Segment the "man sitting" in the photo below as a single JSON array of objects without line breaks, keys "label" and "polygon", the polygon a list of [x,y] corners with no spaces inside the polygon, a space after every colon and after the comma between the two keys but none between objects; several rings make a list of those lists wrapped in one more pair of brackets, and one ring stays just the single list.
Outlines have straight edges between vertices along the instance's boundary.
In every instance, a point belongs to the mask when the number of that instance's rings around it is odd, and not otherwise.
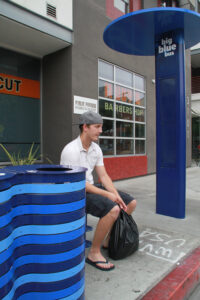
[{"label": "man sitting", "polygon": [[[99,218],[98,222],[92,243],[86,262],[100,270],[107,271],[114,269],[114,265],[105,259],[101,252],[101,246],[107,249],[109,241],[109,234],[115,221],[117,218],[121,209],[125,210],[128,214],[132,214],[136,206],[136,200],[131,196],[123,192],[116,190],[111,179],[108,175],[104,167],[102,151],[97,143],[99,136],[102,132],[103,121],[101,116],[97,113],[91,111],[87,111],[80,116],[79,129],[80,127],[80,136],[65,146],[61,154],[61,159],[60,163],[63,165],[80,166],[87,168],[86,177],[86,213],[88,213]],[[95,169],[101,184],[94,184],[92,172]]]}]

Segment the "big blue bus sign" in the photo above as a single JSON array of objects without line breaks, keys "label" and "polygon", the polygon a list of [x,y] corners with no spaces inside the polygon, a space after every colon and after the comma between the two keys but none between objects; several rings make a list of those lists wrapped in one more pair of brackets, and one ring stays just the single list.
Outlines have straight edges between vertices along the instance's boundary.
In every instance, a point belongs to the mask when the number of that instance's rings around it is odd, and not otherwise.
[{"label": "big blue bus sign", "polygon": [[155,55],[156,87],[156,135],[157,139],[156,172],[156,213],[178,218],[185,218],[186,164],[186,112],[185,89],[185,49],[189,48],[200,41],[199,29],[200,27],[200,14],[189,10],[176,8],[158,8],[146,9],[130,13],[115,20],[107,26],[104,32],[104,41],[108,46],[117,51],[127,54],[148,56]]}]

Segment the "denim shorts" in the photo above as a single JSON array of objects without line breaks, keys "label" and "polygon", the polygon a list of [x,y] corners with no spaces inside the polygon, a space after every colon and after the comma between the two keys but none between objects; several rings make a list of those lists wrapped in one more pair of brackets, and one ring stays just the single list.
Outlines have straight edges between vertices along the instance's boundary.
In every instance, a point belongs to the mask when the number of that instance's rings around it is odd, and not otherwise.
[{"label": "denim shorts", "polygon": [[[96,217],[102,218],[103,217],[108,213],[109,213],[112,208],[116,205],[119,205],[108,198],[98,194],[88,193],[86,193],[86,213],[90,214]],[[118,191],[119,194],[122,199],[127,206],[134,198],[133,197],[133,196],[121,191]],[[102,185],[100,184],[95,184],[95,186],[99,188],[104,189]]]}]

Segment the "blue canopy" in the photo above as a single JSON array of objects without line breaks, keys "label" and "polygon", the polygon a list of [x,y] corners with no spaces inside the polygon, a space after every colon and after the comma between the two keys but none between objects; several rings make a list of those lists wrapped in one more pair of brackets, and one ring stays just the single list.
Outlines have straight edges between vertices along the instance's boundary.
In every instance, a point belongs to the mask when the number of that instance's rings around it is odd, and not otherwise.
[{"label": "blue canopy", "polygon": [[200,41],[200,14],[190,10],[177,8],[165,7],[154,8],[141,10],[127,14],[111,22],[106,28],[103,35],[104,41],[109,47],[123,53],[137,55],[144,55],[146,56],[155,54],[155,36],[161,34],[176,30],[182,30],[184,34],[185,46],[186,49],[191,47]]}]

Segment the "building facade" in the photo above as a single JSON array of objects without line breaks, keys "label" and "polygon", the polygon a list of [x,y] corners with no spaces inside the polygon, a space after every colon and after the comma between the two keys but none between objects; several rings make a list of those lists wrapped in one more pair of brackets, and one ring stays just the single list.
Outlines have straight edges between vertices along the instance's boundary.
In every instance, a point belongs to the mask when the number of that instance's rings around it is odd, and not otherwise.
[{"label": "building facade", "polygon": [[[59,163],[61,152],[65,144],[69,142],[79,134],[77,123],[79,114],[86,109],[93,109],[99,112],[104,120],[103,132],[99,142],[104,154],[104,161],[108,172],[114,180],[154,173],[156,169],[156,150],[155,67],[155,61],[154,57],[131,56],[116,52],[106,46],[103,41],[103,33],[106,26],[114,19],[130,11],[163,5],[178,6],[185,5],[185,1],[168,1],[82,0],[49,1],[37,0],[30,5],[30,1],[15,0],[11,1],[0,0],[0,19],[1,25],[0,46],[0,142],[12,153],[26,153],[33,142],[35,147],[39,146],[39,151],[42,155],[42,161],[48,158],[55,164]],[[187,144],[187,165],[191,165],[191,76],[190,51],[186,51]],[[6,155],[0,149],[0,160],[2,165],[7,163]],[[188,6],[193,6],[192,1],[187,1]]]}]

